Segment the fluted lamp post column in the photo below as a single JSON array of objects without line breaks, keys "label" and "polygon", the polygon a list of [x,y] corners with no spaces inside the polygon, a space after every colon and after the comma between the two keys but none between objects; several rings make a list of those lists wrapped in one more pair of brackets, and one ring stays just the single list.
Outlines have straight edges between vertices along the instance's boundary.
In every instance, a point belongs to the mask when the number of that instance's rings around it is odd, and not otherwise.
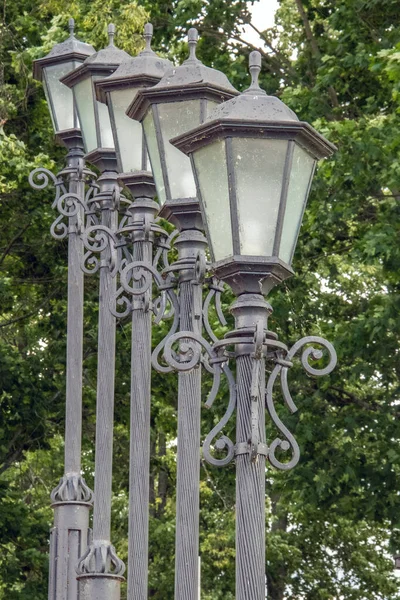
[{"label": "fluted lamp post column", "polygon": [[[99,250],[99,259],[94,261],[100,271],[99,290],[98,345],[95,459],[95,498],[93,516],[93,539],[77,566],[80,595],[80,600],[118,600],[120,596],[120,587],[125,566],[118,556],[111,542],[111,515],[115,361],[116,320],[110,309],[116,293],[115,264],[115,250],[112,238],[107,237],[107,232],[115,233],[118,227],[118,207],[120,191],[117,181],[117,165],[112,131],[107,107],[97,100],[94,85],[96,80],[112,74],[129,55],[114,45],[115,26],[108,25],[109,45],[91,56],[81,66],[62,78],[62,83],[72,88],[81,124],[87,160],[99,168],[101,175],[98,179],[99,191],[91,204],[99,212],[98,223],[93,225],[93,215],[84,236],[84,243],[91,250]],[[100,242],[96,235],[100,232]]]},{"label": "fluted lamp post column", "polygon": [[[89,532],[89,513],[93,495],[81,475],[82,395],[83,296],[84,288],[83,273],[80,266],[83,255],[83,245],[80,237],[84,217],[85,179],[88,173],[85,167],[83,146],[79,122],[72,93],[60,83],[60,78],[95,52],[91,46],[78,40],[74,35],[74,19],[69,19],[70,36],[67,40],[54,46],[48,55],[34,62],[34,77],[43,83],[56,137],[68,150],[65,167],[56,177],[42,169],[34,170],[30,176],[31,185],[37,189],[43,189],[51,177],[56,187],[56,198],[54,204],[60,213],[50,230],[56,239],[68,238],[68,282],[66,384],[65,454],[64,475],[51,495],[54,512],[54,526],[51,533],[49,580],[49,600],[78,600],[79,596],[75,567],[81,553],[86,550]],[[41,179],[43,184],[35,183]]]},{"label": "fluted lamp post column", "polygon": [[[236,481],[236,600],[265,600],[265,464],[267,459],[277,468],[288,469],[298,461],[298,445],[278,418],[272,403],[272,386],[279,372],[291,366],[291,357],[301,345],[315,341],[321,343],[322,338],[306,338],[290,352],[268,329],[268,317],[272,310],[264,297],[274,286],[293,274],[291,263],[316,161],[331,154],[336,148],[306,123],[300,122],[294,113],[277,98],[269,96],[259,87],[258,77],[261,66],[261,55],[254,51],[250,56],[251,87],[236,99],[228,101],[215,108],[204,124],[171,141],[191,158],[212,256],[214,273],[230,285],[237,298],[231,309],[235,317],[236,329],[230,336],[234,344],[237,362]],[[265,397],[271,417],[289,441],[278,439],[268,447],[265,437]],[[276,448],[286,452],[290,446],[294,452],[292,460],[284,464],[275,457]],[[265,363],[272,355],[275,366],[266,389]],[[326,373],[333,368],[336,358],[330,343],[323,342],[333,358]],[[290,397],[287,401],[292,411],[297,410]],[[314,358],[320,358],[319,354],[314,352]]]},{"label": "fluted lamp post column", "polygon": [[[200,265],[200,271],[204,270],[206,242],[191,166],[189,159],[169,143],[170,138],[182,133],[194,124],[202,123],[214,106],[236,95],[236,91],[223,73],[205,66],[196,56],[196,45],[199,37],[195,28],[188,31],[189,57],[181,66],[168,71],[157,85],[139,91],[127,112],[131,118],[141,121],[153,171],[158,198],[162,206],[159,214],[174,224],[180,230],[175,242],[178,252],[178,261],[170,268],[177,276],[179,312],[179,330],[199,333],[202,331],[202,280],[197,276],[196,266]],[[175,565],[175,600],[198,600],[199,511],[200,446],[201,369],[197,368],[189,373],[179,373],[178,396],[177,479]]]},{"label": "fluted lamp post column", "polygon": [[126,289],[121,288],[121,293],[130,295],[130,306],[132,311],[131,354],[131,388],[129,480],[128,589],[128,599],[133,600],[146,600],[148,595],[148,554],[150,451],[151,381],[151,287],[141,292],[143,281],[139,275],[143,266],[152,269],[155,220],[160,206],[154,201],[156,192],[141,125],[127,116],[125,112],[140,89],[155,85],[173,65],[170,61],[160,58],[151,48],[152,24],[146,23],[144,33],[146,47],[138,56],[125,60],[113,74],[106,78],[98,80],[95,85],[98,100],[108,105],[116,151],[119,181],[128,188],[134,200],[129,209],[130,220],[118,234],[132,250],[131,259],[125,266],[121,277]]}]

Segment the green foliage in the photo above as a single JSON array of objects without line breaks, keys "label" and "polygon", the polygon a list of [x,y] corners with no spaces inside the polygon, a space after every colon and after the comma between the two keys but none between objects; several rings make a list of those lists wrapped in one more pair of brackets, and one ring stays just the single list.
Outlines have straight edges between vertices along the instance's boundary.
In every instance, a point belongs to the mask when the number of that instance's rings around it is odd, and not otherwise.
[{"label": "green foliage", "polygon": [[[334,342],[340,360],[334,374],[318,381],[308,377],[296,366],[290,371],[290,388],[300,412],[290,417],[277,396],[278,412],[295,434],[303,454],[299,465],[290,473],[267,472],[267,581],[270,600],[345,600],[400,599],[390,555],[400,551],[400,529],[398,483],[400,474],[399,345],[400,186],[399,46],[400,24],[397,0],[281,0],[274,27],[259,34],[263,60],[262,83],[338,146],[335,156],[319,165],[293,263],[296,275],[270,295],[274,310],[269,326],[289,345],[304,334],[323,335]],[[41,86],[31,79],[31,60],[46,53],[53,44],[64,39],[69,15],[76,19],[77,35],[99,48],[105,43],[107,22],[117,23],[117,43],[132,54],[141,48],[140,30],[149,16],[155,27],[155,47],[176,61],[186,57],[185,32],[188,26],[197,26],[202,35],[198,53],[207,64],[224,70],[239,90],[249,85],[241,28],[249,19],[247,2],[220,0],[140,0],[135,3],[124,0],[74,0],[67,5],[59,0],[16,0],[5,5],[1,34],[0,103],[0,204],[1,215],[0,270],[1,311],[0,316],[0,535],[2,551],[0,562],[0,599],[46,599],[48,531],[52,519],[48,496],[62,472],[65,369],[66,289],[66,245],[52,241],[48,232],[53,218],[51,193],[30,190],[26,177],[38,164],[56,170],[62,165],[63,150],[54,145],[50,120]],[[150,597],[162,600],[173,597],[177,385],[175,376],[153,375],[150,553]],[[202,463],[201,503],[202,600],[234,599],[234,466],[217,470]],[[128,322],[118,326],[113,533],[120,557],[127,557],[127,528],[130,331]],[[97,287],[95,278],[87,278],[85,308],[84,414],[83,467],[88,483],[93,484],[96,367]],[[212,411],[203,411],[202,439],[226,410],[226,384]],[[154,345],[166,334],[167,324],[154,328]],[[273,440],[277,433],[268,423],[267,438]],[[234,421],[226,427],[226,434],[234,437]],[[225,332],[211,316],[219,337]],[[205,375],[204,395],[211,385]],[[233,298],[226,295],[225,310]]]}]

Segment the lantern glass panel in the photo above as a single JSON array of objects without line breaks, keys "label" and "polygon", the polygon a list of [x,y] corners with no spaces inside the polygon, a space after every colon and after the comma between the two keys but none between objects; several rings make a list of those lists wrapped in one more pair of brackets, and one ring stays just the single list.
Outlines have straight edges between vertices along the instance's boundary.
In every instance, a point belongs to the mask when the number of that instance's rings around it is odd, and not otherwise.
[{"label": "lantern glass panel", "polygon": [[214,101],[208,100],[206,102],[206,113],[205,118],[207,118],[214,109],[215,108],[217,107],[219,103]]},{"label": "lantern glass panel", "polygon": [[159,149],[152,109],[150,109],[143,121],[143,129],[145,137],[151,165],[157,192],[158,200],[162,206],[166,200],[166,194]]},{"label": "lantern glass panel", "polygon": [[110,148],[114,149],[114,142],[111,125],[108,108],[106,104],[103,103],[96,100],[98,113],[100,134],[99,147],[104,148]]},{"label": "lantern glass panel", "polygon": [[70,61],[69,62],[56,64],[44,67],[44,76],[43,80],[45,93],[50,111],[54,129],[56,132],[73,128],[78,126],[74,118],[74,107],[72,90],[60,82],[60,78],[66,75],[76,67],[77,63]]},{"label": "lantern glass panel", "polygon": [[96,126],[94,108],[94,103],[91,77],[87,77],[79,82],[73,87],[74,91],[75,97],[85,148],[86,153],[90,152],[97,148],[97,141]]},{"label": "lantern glass panel", "polygon": [[315,159],[299,146],[295,145],[294,149],[288,189],[279,255],[282,260],[290,264],[292,260],[305,207],[315,164]]},{"label": "lantern glass panel", "polygon": [[272,256],[282,190],[283,177],[288,141],[280,140],[253,138],[233,138],[232,143],[233,163],[236,180],[236,189],[240,246],[240,254],[255,256]]},{"label": "lantern glass panel", "polygon": [[125,112],[137,94],[138,89],[128,88],[120,90],[114,90],[109,93],[109,98],[111,99],[114,139],[119,165],[119,171],[126,173],[140,170],[143,168],[142,161],[142,127],[140,123],[128,117]]},{"label": "lantern glass panel", "polygon": [[226,161],[225,140],[220,140],[200,149],[194,153],[194,162],[199,188],[199,194],[206,220],[210,243],[214,261],[218,261],[233,255],[233,248],[228,179]]},{"label": "lantern glass panel", "polygon": [[191,198],[196,197],[196,188],[192,171],[190,159],[175,147],[170,144],[169,140],[200,124],[200,100],[187,100],[187,101],[159,104],[158,107],[160,126],[164,144],[166,165],[167,169],[169,185],[172,199],[183,198]]}]

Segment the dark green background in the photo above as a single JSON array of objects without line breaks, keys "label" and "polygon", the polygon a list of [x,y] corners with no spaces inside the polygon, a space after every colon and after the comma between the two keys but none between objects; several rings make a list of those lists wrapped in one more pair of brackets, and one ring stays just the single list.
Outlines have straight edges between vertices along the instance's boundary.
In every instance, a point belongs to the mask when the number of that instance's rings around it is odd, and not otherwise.
[{"label": "dark green background", "polygon": [[[337,153],[318,167],[293,264],[297,275],[271,294],[274,311],[270,324],[289,345],[305,334],[325,336],[334,342],[340,361],[333,375],[315,381],[294,367],[289,383],[300,412],[290,417],[283,408],[280,415],[295,433],[303,454],[299,466],[289,474],[267,470],[267,575],[270,600],[395,600],[400,598],[391,556],[400,549],[400,449],[399,396],[400,226],[400,21],[398,0],[281,0],[274,29],[259,33],[263,56],[262,84],[337,145]],[[66,244],[53,241],[48,230],[54,217],[51,192],[32,191],[27,183],[30,170],[39,164],[57,171],[62,165],[64,150],[55,144],[42,88],[31,76],[32,60],[47,53],[53,44],[65,39],[68,16],[76,18],[78,36],[99,48],[106,42],[106,24],[112,20],[117,26],[116,43],[133,54],[140,48],[142,26],[149,17],[155,26],[154,48],[178,62],[186,56],[185,31],[195,24],[201,32],[198,54],[206,64],[223,70],[239,90],[250,83],[246,67],[249,44],[241,44],[241,26],[250,18],[244,0],[190,0],[133,2],[129,0],[42,0],[4,0],[1,7],[0,132],[0,382],[0,599],[46,600],[48,532],[52,517],[48,495],[62,473],[63,449],[66,305]],[[150,597],[165,600],[173,598],[176,405],[176,378],[153,375]],[[234,466],[219,470],[203,465],[201,489],[202,600],[234,599]],[[129,391],[129,323],[118,325],[113,540],[122,559],[127,554],[127,510]],[[97,278],[87,278],[85,316],[84,409],[84,468],[86,480],[92,485],[95,417]],[[213,411],[203,412],[203,438],[225,409],[226,396],[221,397]],[[166,332],[164,327],[155,329],[155,342]],[[267,426],[268,440],[276,436],[273,427]]]}]

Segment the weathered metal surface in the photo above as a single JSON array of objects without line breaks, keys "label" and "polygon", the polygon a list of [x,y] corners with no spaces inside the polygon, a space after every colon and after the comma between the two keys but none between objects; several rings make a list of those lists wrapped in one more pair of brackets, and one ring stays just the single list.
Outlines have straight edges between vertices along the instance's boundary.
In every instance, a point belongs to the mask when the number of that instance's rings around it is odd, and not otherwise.
[{"label": "weathered metal surface", "polygon": [[[110,308],[115,301],[116,291],[116,274],[118,259],[115,233],[118,228],[118,210],[121,201],[116,172],[105,171],[98,180],[99,192],[89,204],[89,223],[96,222],[85,230],[83,240],[88,252],[82,261],[91,264],[93,273],[99,271],[98,359],[97,368],[96,430],[95,457],[95,498],[93,516],[93,539],[79,561],[76,568],[79,582],[80,598],[120,600],[120,586],[125,568],[123,561],[118,556],[110,540],[111,532],[112,473],[114,404],[116,318]],[[99,210],[100,218],[91,213]],[[99,253],[99,259],[94,254]]]},{"label": "weathered metal surface", "polygon": [[[199,519],[200,443],[201,374],[201,370],[198,366],[190,372],[178,372],[178,431],[177,464],[176,515],[175,572],[175,600],[197,600],[198,594]],[[196,280],[193,267],[180,271],[179,291],[180,309],[180,330],[201,333],[201,297],[202,293],[201,282]],[[187,231],[176,239],[175,243],[178,248],[178,259],[197,259],[198,253],[205,253],[205,242],[199,237],[198,242]]]},{"label": "weathered metal surface", "polygon": [[[175,600],[198,600],[199,516],[200,442],[201,374],[200,363],[196,359],[201,355],[195,342],[194,347],[195,360],[189,347],[189,363],[177,361],[173,356],[172,345],[177,338],[180,343],[180,351],[185,357],[187,350],[187,340],[176,333],[178,326],[181,331],[188,331],[192,346],[194,338],[202,333],[202,282],[204,277],[206,240],[199,230],[185,230],[174,240],[178,251],[178,260],[165,269],[165,276],[178,274],[178,301],[172,300],[175,310],[175,318],[171,330],[153,353],[153,363],[159,372],[167,372],[177,367],[179,371],[178,376],[178,429],[177,474],[176,525],[175,561]],[[158,357],[163,349],[167,366],[160,364]]]},{"label": "weathered metal surface", "polygon": [[[128,289],[132,287],[136,293],[131,295],[132,322],[131,371],[130,453],[129,481],[128,580],[128,598],[138,600],[146,600],[148,593],[148,560],[150,473],[150,427],[151,405],[151,303],[152,281],[145,278],[149,272],[137,267],[130,270],[130,278],[125,279]],[[154,202],[147,200],[136,200],[130,210],[133,222],[142,223],[142,228],[136,228],[132,233],[133,246],[132,251],[133,264],[141,262],[152,269],[152,254],[154,235],[152,228],[158,207]]]},{"label": "weathered metal surface", "polygon": [[49,600],[78,600],[79,596],[76,578],[75,565],[81,555],[86,549],[90,532],[89,527],[89,516],[93,495],[81,475],[82,396],[83,295],[84,287],[83,275],[80,265],[83,254],[83,247],[80,237],[82,231],[85,202],[85,180],[93,174],[84,167],[83,152],[80,147],[71,147],[67,156],[65,169],[56,176],[44,169],[35,169],[30,175],[29,180],[34,189],[42,189],[52,182],[57,190],[53,206],[60,214],[51,227],[51,232],[56,239],[68,238],[68,294],[67,327],[66,388],[65,456],[64,465],[64,474],[59,483],[51,494],[52,507],[54,508],[54,526],[51,532],[49,582]]},{"label": "weathered metal surface", "polygon": [[[336,365],[336,354],[332,345],[321,337],[313,336],[303,338],[289,349],[268,328],[268,316],[272,310],[261,294],[243,294],[236,301],[231,309],[235,317],[236,329],[226,334],[224,340],[217,340],[206,318],[212,296],[222,289],[214,282],[203,306],[205,328],[212,341],[212,346],[198,333],[182,330],[169,336],[164,346],[164,359],[170,368],[177,370],[180,376],[194,374],[201,363],[214,375],[213,387],[205,406],[210,407],[218,392],[222,372],[227,377],[230,390],[230,399],[227,410],[220,422],[208,435],[203,445],[203,456],[213,466],[225,466],[235,457],[237,474],[236,487],[236,600],[265,600],[265,470],[266,458],[275,467],[282,470],[288,470],[296,465],[300,456],[298,444],[276,413],[272,394],[275,381],[280,376],[283,396],[287,406],[292,413],[297,410],[288,388],[287,375],[295,355],[303,348],[301,362],[308,374],[316,376],[329,374]],[[273,422],[285,439],[277,438],[268,446],[265,434],[265,410],[266,406]],[[237,407],[236,424],[236,445],[224,435],[214,441]],[[321,359],[324,354],[320,346],[328,353],[328,364],[322,368],[314,368],[309,361]],[[286,462],[282,462],[275,457],[276,448],[285,451],[292,449],[292,458]],[[236,360],[237,367],[236,384],[227,364],[231,358]],[[265,374],[266,361],[273,368],[266,389]],[[215,457],[213,453],[222,451],[226,455],[222,458]]]}]

